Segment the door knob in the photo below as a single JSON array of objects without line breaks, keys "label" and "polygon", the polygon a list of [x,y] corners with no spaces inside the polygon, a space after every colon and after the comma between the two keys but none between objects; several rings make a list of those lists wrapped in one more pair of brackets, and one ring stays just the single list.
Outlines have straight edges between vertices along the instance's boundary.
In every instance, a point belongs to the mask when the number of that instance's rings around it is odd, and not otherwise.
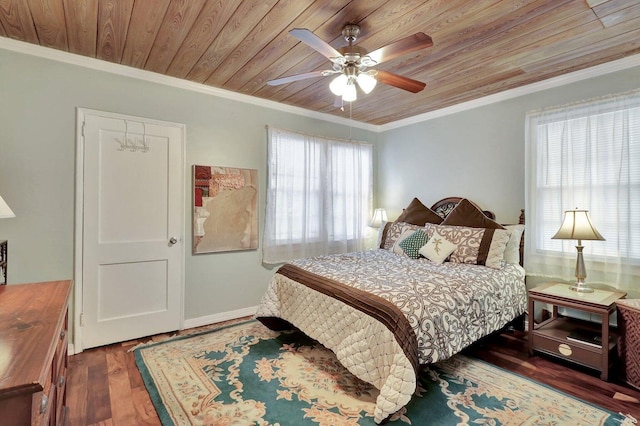
[{"label": "door knob", "polygon": [[169,241],[169,245],[171,246],[177,243],[178,240],[176,238],[172,237],[171,237]]}]

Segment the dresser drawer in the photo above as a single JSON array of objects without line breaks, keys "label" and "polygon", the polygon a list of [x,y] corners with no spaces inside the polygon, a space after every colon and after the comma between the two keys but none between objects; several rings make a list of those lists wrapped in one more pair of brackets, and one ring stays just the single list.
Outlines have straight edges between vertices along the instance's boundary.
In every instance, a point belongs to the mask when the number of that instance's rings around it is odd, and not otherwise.
[{"label": "dresser drawer", "polygon": [[66,396],[66,377],[67,371],[66,366],[60,373],[58,380],[56,384],[56,409],[55,413],[56,419],[55,425],[62,425],[64,424],[63,420],[65,416]]},{"label": "dresser drawer", "polygon": [[599,370],[601,369],[602,361],[602,356],[601,349],[597,348],[589,348],[572,342],[565,339],[557,339],[547,336],[538,334],[534,332],[533,337],[533,347],[538,351],[550,354],[569,361],[577,363]]},{"label": "dresser drawer", "polygon": [[65,316],[61,329],[57,334],[58,339],[57,340],[57,344],[56,351],[54,357],[60,359],[63,352],[66,359],[66,355],[68,343],[68,312]]},{"label": "dresser drawer", "polygon": [[44,390],[33,394],[32,409],[32,425],[49,425],[53,409],[55,411],[55,386],[52,385],[53,379],[52,371],[50,370],[46,377],[45,383],[43,384]]},{"label": "dresser drawer", "polygon": [[54,379],[53,386],[56,387],[56,405],[55,416],[56,420],[55,424],[59,425],[63,424],[64,410],[66,395],[67,369],[67,352],[68,338],[65,336],[61,341],[61,345],[58,352],[56,353],[55,362],[57,364],[56,369],[57,374],[55,374]]},{"label": "dresser drawer", "polygon": [[59,425],[63,425],[64,409],[66,396],[67,364],[68,332],[68,315],[66,315],[61,329],[58,335],[58,341],[56,351],[54,355],[53,364],[52,385],[55,389],[55,399],[51,400],[52,408],[51,418],[56,421],[51,424]]},{"label": "dresser drawer", "polygon": [[54,382],[57,382],[57,377],[60,376],[62,369],[66,368],[67,362],[67,358],[68,336],[65,328],[60,333],[60,337],[58,343],[53,362]]}]

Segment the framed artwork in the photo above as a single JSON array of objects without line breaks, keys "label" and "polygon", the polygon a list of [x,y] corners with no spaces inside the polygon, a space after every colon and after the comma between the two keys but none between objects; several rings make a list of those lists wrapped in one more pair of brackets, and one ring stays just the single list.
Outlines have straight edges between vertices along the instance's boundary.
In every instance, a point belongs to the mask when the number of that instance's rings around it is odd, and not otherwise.
[{"label": "framed artwork", "polygon": [[254,169],[247,169],[211,166],[193,165],[193,254],[258,249],[258,171]]}]

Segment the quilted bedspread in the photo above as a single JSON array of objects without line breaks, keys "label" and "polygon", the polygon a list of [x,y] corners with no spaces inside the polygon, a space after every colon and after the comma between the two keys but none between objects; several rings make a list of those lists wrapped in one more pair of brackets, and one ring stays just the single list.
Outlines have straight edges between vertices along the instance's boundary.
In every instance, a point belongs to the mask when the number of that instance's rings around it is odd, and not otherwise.
[{"label": "quilted bedspread", "polygon": [[408,403],[416,389],[418,364],[427,364],[448,358],[480,338],[500,328],[524,312],[526,305],[526,291],[524,283],[524,270],[518,265],[508,264],[498,270],[482,266],[453,263],[435,264],[426,259],[413,259],[380,249],[369,251],[302,259],[283,266],[275,273],[255,316],[268,326],[275,327],[277,320],[285,320],[333,351],[342,364],[355,375],[381,390],[376,402],[375,421],[379,424]]}]

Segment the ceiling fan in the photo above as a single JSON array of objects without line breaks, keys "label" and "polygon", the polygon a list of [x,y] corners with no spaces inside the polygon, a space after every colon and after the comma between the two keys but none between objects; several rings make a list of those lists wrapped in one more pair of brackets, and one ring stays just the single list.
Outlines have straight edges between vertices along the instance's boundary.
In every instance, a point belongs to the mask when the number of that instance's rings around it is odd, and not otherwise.
[{"label": "ceiling fan", "polygon": [[368,69],[385,61],[391,60],[403,55],[433,46],[432,38],[421,32],[416,33],[368,53],[366,49],[354,44],[360,32],[360,26],[353,24],[347,24],[341,32],[349,45],[336,49],[307,29],[296,28],[289,31],[290,34],[311,47],[329,59],[332,64],[332,69],[311,72],[284,77],[268,81],[268,85],[275,86],[305,79],[339,74],[330,84],[330,90],[338,97],[345,101],[350,102],[357,98],[356,83],[366,94],[370,93],[378,82],[386,84],[415,93],[422,91],[427,84],[388,71]]}]

